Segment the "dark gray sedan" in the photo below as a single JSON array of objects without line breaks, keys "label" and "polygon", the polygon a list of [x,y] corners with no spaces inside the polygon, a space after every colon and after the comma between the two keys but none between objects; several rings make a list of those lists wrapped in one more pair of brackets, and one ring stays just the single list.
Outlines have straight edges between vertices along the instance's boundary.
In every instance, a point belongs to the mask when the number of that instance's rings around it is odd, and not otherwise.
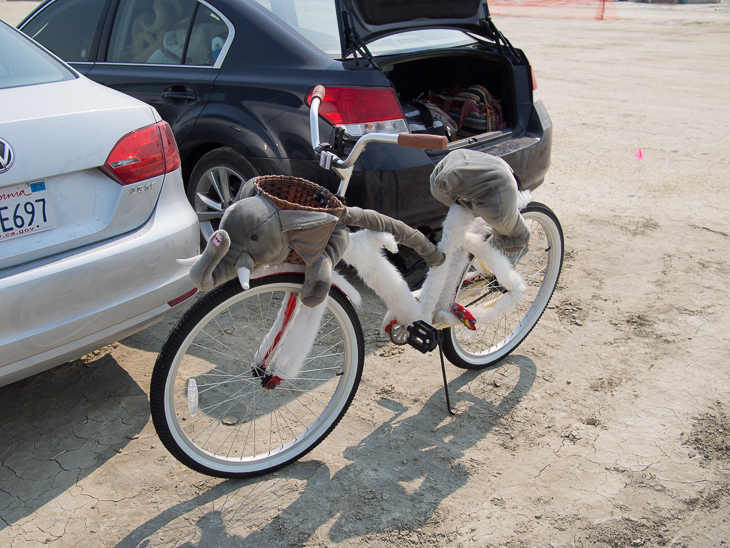
[{"label": "dark gray sedan", "polygon": [[[136,97],[155,107],[172,127],[180,149],[188,196],[199,216],[204,236],[211,233],[224,208],[234,200],[244,181],[258,173],[302,176],[335,190],[336,181],[317,166],[309,143],[307,98],[314,85],[323,84],[327,90],[321,134],[343,152],[359,134],[370,132],[430,131],[431,120],[409,120],[414,105],[431,96],[458,126],[446,151],[390,151],[385,147],[371,146],[356,165],[348,197],[351,205],[373,208],[427,231],[438,226],[446,209],[429,194],[428,178],[438,160],[453,150],[465,148],[499,155],[511,164],[523,189],[533,189],[542,183],[550,162],[551,122],[536,92],[531,66],[524,53],[510,44],[491,19],[486,0],[467,0],[394,2],[383,0],[48,0],[31,14],[19,27],[92,79]],[[486,89],[494,101],[490,108],[499,110],[493,123],[484,123],[484,111],[445,100],[475,86]]]}]

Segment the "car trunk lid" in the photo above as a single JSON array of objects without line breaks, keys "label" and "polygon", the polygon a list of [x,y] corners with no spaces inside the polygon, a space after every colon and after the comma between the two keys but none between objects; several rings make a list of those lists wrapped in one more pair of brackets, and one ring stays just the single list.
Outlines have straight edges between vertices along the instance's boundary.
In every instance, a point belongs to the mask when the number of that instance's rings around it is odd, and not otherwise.
[{"label": "car trunk lid", "polygon": [[338,8],[343,60],[359,48],[358,41],[367,44],[381,37],[396,33],[424,28],[446,28],[462,30],[496,41],[502,38],[491,21],[486,0],[426,0],[406,3],[387,0],[337,0]]},{"label": "car trunk lid", "polygon": [[101,171],[112,149],[123,136],[136,129],[154,124],[159,119],[150,107],[83,78],[54,83],[3,90],[3,100],[15,108],[4,109],[0,115],[0,136],[12,149],[13,164],[0,177],[0,269],[42,258],[120,235],[139,227],[149,218],[155,206],[164,178],[160,176],[131,185],[123,186]]}]

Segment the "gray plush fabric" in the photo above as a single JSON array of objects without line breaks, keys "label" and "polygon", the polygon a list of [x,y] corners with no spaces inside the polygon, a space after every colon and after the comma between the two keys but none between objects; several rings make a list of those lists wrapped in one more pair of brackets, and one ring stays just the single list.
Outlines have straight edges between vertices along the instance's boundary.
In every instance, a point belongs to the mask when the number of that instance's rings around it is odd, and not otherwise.
[{"label": "gray plush fabric", "polygon": [[219,229],[209,239],[201,258],[192,266],[190,276],[196,286],[202,289],[211,289],[235,277],[241,266],[253,271],[255,267],[283,262],[293,248],[305,262],[305,280],[300,297],[304,305],[314,307],[326,298],[331,282],[332,268],[337,264],[348,245],[348,235],[346,227],[336,216],[327,213],[297,210],[281,210],[263,195],[250,195],[233,203],[224,213]]},{"label": "gray plush fabric", "polygon": [[485,220],[494,230],[493,237],[506,252],[518,252],[528,243],[530,233],[525,221],[517,208],[518,196],[518,187],[510,166],[500,158],[479,152],[466,150],[457,150],[447,155],[436,167],[430,178],[431,193],[437,199],[449,207],[457,202]]},{"label": "gray plush fabric", "polygon": [[346,250],[349,242],[348,225],[363,227],[371,230],[391,232],[398,242],[415,249],[431,266],[440,265],[445,259],[440,250],[421,233],[396,220],[373,211],[347,207],[340,218],[327,212],[299,210],[281,210],[264,195],[255,195],[249,185],[240,194],[245,197],[235,202],[224,212],[219,229],[209,239],[201,258],[192,266],[190,276],[196,286],[202,289],[211,289],[235,277],[242,266],[252,271],[255,267],[283,262],[291,250],[295,250],[305,263],[305,279],[300,296],[302,303],[313,308],[326,299],[331,283],[332,270]]},{"label": "gray plush fabric", "polygon": [[212,234],[201,257],[191,268],[189,275],[194,285],[200,289],[209,290],[235,276],[237,271],[231,266],[218,266],[229,250],[231,243],[230,238],[226,232],[220,230]]},{"label": "gray plush fabric", "polygon": [[392,234],[397,242],[413,249],[431,266],[437,266],[443,263],[445,259],[443,253],[420,232],[410,227],[404,223],[371,210],[365,210],[354,207],[348,207],[342,218],[347,225],[365,228],[377,232],[387,232]]}]

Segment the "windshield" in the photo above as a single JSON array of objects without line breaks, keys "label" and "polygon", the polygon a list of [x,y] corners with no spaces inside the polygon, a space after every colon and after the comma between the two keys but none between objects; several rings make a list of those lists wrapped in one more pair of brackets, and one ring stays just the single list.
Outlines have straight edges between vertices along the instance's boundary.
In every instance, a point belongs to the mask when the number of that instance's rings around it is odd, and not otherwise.
[{"label": "windshield", "polygon": [[28,38],[5,23],[0,22],[0,74],[0,89],[4,89],[75,79],[76,75],[61,63],[48,54]]}]

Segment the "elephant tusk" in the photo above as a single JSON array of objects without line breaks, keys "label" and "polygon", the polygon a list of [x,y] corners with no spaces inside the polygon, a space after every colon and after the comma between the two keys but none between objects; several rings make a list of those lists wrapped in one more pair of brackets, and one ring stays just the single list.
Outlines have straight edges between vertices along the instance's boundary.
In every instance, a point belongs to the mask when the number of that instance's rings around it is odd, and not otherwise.
[{"label": "elephant tusk", "polygon": [[193,266],[202,256],[202,254],[196,256],[184,259],[177,259],[176,262],[184,266]]},{"label": "elephant tusk", "polygon": [[249,281],[251,272],[248,268],[244,267],[240,267],[238,270],[238,277],[244,290],[248,290],[250,287]]}]

